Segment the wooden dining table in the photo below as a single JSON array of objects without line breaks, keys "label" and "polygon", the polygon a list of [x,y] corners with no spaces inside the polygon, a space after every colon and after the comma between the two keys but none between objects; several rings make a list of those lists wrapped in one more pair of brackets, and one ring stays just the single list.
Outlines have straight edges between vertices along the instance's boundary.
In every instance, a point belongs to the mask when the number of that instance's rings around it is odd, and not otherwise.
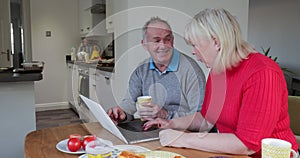
[{"label": "wooden dining table", "polygon": [[[42,129],[31,132],[27,134],[25,139],[24,156],[26,158],[49,158],[47,157],[56,158],[78,158],[80,155],[64,153],[56,149],[56,145],[61,141],[68,138],[70,134],[74,134],[74,133],[82,135],[88,135],[93,134],[100,138],[104,139],[109,140],[115,145],[124,145],[125,143],[120,140],[120,139],[116,137],[107,130],[101,126],[97,121],[92,123],[87,123],[72,125],[62,126]],[[151,150],[155,150],[168,151],[176,153],[186,157],[187,158],[210,158],[216,156],[224,156],[224,158],[246,158],[249,156],[238,155],[220,154],[207,152],[203,151],[184,148],[162,147],[157,139],[156,141],[152,141],[134,144],[140,146],[147,148]]]}]

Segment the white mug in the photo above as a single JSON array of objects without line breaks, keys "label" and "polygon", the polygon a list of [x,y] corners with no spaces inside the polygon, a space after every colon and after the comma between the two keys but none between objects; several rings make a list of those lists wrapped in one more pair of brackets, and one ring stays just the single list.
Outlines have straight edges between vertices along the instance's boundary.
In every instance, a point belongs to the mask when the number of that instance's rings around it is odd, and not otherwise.
[{"label": "white mug", "polygon": [[284,140],[272,138],[266,138],[262,140],[262,158],[290,158],[291,151],[293,156],[292,158],[297,158],[298,156],[298,154],[292,149],[291,148],[292,144]]},{"label": "white mug", "polygon": [[[139,96],[137,99],[138,110],[144,107],[141,105],[141,104],[145,102],[151,102],[152,101],[152,97],[150,96]],[[143,121],[145,120],[141,118],[141,121]]]}]

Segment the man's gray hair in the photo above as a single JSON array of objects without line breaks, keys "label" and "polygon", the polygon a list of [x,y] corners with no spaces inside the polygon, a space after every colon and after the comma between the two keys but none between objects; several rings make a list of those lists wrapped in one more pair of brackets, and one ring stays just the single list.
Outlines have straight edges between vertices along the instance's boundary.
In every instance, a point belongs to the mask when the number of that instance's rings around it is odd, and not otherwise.
[{"label": "man's gray hair", "polygon": [[162,19],[158,17],[151,17],[151,19],[146,22],[142,29],[143,33],[143,39],[146,40],[146,38],[147,34],[146,36],[147,30],[149,25],[155,23],[163,23],[167,25],[169,27],[170,31],[172,31],[171,27],[167,21]]}]

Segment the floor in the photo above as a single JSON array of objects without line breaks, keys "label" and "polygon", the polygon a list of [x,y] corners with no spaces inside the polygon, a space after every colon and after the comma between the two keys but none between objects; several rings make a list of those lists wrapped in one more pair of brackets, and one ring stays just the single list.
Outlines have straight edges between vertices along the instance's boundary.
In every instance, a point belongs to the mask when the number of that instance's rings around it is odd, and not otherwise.
[{"label": "floor", "polygon": [[63,109],[61,110],[53,110],[36,112],[36,128],[37,130],[40,129],[52,127],[67,125],[74,124],[78,124],[82,123],[77,114],[71,109]]}]

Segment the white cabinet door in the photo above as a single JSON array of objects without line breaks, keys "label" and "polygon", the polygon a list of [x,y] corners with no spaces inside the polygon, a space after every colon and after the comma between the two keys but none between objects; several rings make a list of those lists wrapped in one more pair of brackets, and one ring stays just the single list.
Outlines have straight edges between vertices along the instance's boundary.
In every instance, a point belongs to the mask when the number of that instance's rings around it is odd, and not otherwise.
[{"label": "white cabinet door", "polygon": [[[101,21],[105,19],[105,13],[103,8],[102,5],[105,5],[103,1],[101,0],[79,0],[79,21],[80,35],[83,36],[84,36],[91,32],[95,26],[99,24]],[[92,8],[94,8],[95,12],[93,14],[92,12]],[[100,34],[105,36],[106,32],[104,32]],[[105,28],[104,24],[103,27]]]},{"label": "white cabinet door", "polygon": [[71,77],[69,78],[69,82],[71,82],[70,87],[71,85],[70,90],[70,99],[72,100],[68,101],[73,105],[74,105],[77,111],[78,111],[79,107],[79,101],[78,103],[79,97],[78,87],[79,85],[79,81],[78,66],[75,64],[70,64],[70,69]]},{"label": "white cabinet door", "polygon": [[10,0],[1,0],[0,3],[0,67],[11,67],[12,65],[12,60],[13,62],[11,51],[11,43],[10,20]]},{"label": "white cabinet door", "polygon": [[68,87],[67,91],[68,95],[67,93],[68,103],[73,105],[74,107],[74,102],[72,92],[72,70],[73,64],[67,63],[67,89]]},{"label": "white cabinet door", "polygon": [[113,33],[113,16],[112,16],[114,13],[114,8],[113,6],[114,0],[106,0],[106,27],[107,33]]},{"label": "white cabinet door", "polygon": [[[78,80],[75,77],[75,73],[73,77],[73,72],[78,70],[74,70],[74,64],[68,63],[67,66],[67,72],[68,70],[67,74],[68,78],[67,77],[68,95],[68,100],[69,104],[73,105],[74,106],[75,106],[75,102],[76,96],[74,96],[74,91],[78,91],[79,90],[75,90],[75,88],[77,89],[78,86],[76,86],[74,87],[75,84],[72,82],[79,82],[74,80]],[[76,95],[79,93],[75,94]]]},{"label": "white cabinet door", "polygon": [[94,68],[89,68],[89,98],[94,101],[97,102],[98,102],[97,94],[96,89],[96,78],[98,78],[96,71],[96,69]]},{"label": "white cabinet door", "polygon": [[89,8],[92,6],[92,0],[79,0],[79,22],[80,34],[82,35],[86,34],[92,29],[92,25],[91,20],[92,22],[90,10]]},{"label": "white cabinet door", "polygon": [[107,111],[110,107],[117,106],[113,93],[112,94],[111,79],[112,74],[113,73],[104,71],[98,70],[96,70],[96,76],[95,80],[96,84],[96,92],[99,103],[101,104],[104,109],[105,110]]}]

